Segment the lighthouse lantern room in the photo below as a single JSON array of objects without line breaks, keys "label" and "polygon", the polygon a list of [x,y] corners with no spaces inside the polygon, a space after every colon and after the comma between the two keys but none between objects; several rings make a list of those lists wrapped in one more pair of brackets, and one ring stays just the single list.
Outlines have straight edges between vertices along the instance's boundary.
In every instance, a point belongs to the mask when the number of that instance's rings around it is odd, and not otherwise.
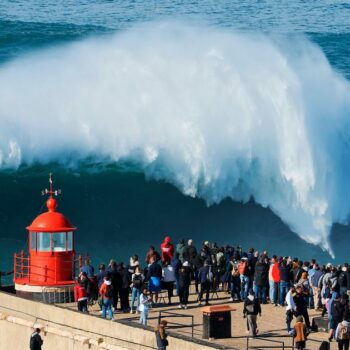
[{"label": "lighthouse lantern room", "polygon": [[29,254],[23,252],[14,254],[14,278],[16,293],[24,297],[49,302],[65,302],[70,300],[74,284],[75,271],[76,265],[74,246],[74,232],[76,229],[65,216],[57,211],[57,200],[53,197],[59,195],[61,190],[53,190],[52,177],[50,173],[49,183],[50,185],[49,190],[42,191],[42,195],[49,195],[46,204],[48,210],[35,218],[31,225],[27,227],[28,232]]}]

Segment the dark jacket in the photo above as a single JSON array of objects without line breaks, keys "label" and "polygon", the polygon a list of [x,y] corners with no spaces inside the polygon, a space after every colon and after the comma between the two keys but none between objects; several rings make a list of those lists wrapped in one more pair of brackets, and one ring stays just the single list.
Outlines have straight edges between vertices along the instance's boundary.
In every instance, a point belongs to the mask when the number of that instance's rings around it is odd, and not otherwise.
[{"label": "dark jacket", "polygon": [[179,288],[187,288],[190,286],[191,282],[191,273],[189,269],[188,268],[184,268],[179,271]]},{"label": "dark jacket", "polygon": [[197,250],[192,244],[191,246],[187,246],[186,248],[185,255],[184,253],[185,260],[189,261],[192,265],[194,262],[194,260],[197,255]]},{"label": "dark jacket", "polygon": [[173,268],[175,276],[178,277],[179,271],[182,265],[180,260],[175,256],[173,256],[171,260],[171,263],[170,263]]},{"label": "dark jacket", "polygon": [[167,338],[167,333],[164,333],[164,338],[161,337],[159,330],[157,330],[156,333],[156,339],[157,347],[160,348],[165,348],[168,344],[168,342],[166,338]]},{"label": "dark jacket", "polygon": [[153,262],[149,267],[147,275],[147,280],[151,279],[149,278],[152,277],[157,277],[161,278],[162,276],[162,269],[160,265],[156,262]]},{"label": "dark jacket", "polygon": [[123,289],[125,289],[129,288],[130,284],[130,278],[129,273],[127,269],[123,267],[124,268],[119,268],[119,269],[118,273],[120,274],[121,282],[121,288]]},{"label": "dark jacket", "polygon": [[343,319],[344,313],[344,305],[340,302],[341,301],[336,299],[336,300],[333,301],[331,305],[331,313],[334,323],[336,324],[340,323]]},{"label": "dark jacket", "polygon": [[347,272],[341,271],[339,275],[338,280],[339,287],[344,287],[346,288],[348,284],[347,281]]},{"label": "dark jacket", "polygon": [[208,280],[207,281],[207,277],[209,270],[209,266],[204,266],[199,269],[198,279],[201,284],[207,282]]},{"label": "dark jacket", "polygon": [[[256,298],[255,297],[253,301],[248,298],[246,298],[244,302],[244,307],[243,311],[244,315],[254,315],[261,314],[261,306],[259,300]],[[252,305],[252,310],[251,308]]]},{"label": "dark jacket", "polygon": [[30,340],[30,350],[40,350],[42,349],[43,341],[41,337],[38,333],[37,334],[36,332],[32,334]]},{"label": "dark jacket", "polygon": [[291,278],[291,272],[289,267],[287,266],[279,266],[280,274],[280,281],[289,282],[290,282]]},{"label": "dark jacket", "polygon": [[99,270],[101,271],[96,275],[96,278],[99,289],[104,281],[104,277],[107,276],[107,271],[103,270]]},{"label": "dark jacket", "polygon": [[264,287],[267,285],[268,279],[268,275],[269,267],[267,264],[259,262],[257,262],[255,268],[254,281],[256,285],[260,287]]}]

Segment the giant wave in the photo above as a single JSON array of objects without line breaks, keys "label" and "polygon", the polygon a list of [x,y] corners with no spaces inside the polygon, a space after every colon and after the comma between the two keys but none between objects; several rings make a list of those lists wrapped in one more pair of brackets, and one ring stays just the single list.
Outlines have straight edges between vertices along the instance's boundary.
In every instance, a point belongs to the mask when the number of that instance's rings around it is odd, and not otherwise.
[{"label": "giant wave", "polygon": [[245,203],[252,197],[263,206],[271,208],[286,223],[306,241],[317,244],[330,251],[329,232],[333,222],[346,223],[350,209],[348,176],[350,164],[350,84],[331,67],[321,50],[304,38],[276,38],[255,34],[236,33],[204,26],[191,27],[178,23],[152,23],[106,37],[43,50],[13,61],[0,67],[0,163],[2,168],[15,168],[22,164],[57,162],[71,165],[90,156],[97,161],[130,162],[150,178],[167,181],[178,187],[184,194],[204,198],[208,204],[217,203],[228,197]]}]

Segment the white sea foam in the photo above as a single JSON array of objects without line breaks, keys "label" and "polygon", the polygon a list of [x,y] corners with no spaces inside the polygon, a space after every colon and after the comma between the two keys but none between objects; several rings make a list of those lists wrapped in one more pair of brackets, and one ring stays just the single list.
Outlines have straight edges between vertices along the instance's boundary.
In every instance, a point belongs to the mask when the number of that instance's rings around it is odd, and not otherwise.
[{"label": "white sea foam", "polygon": [[273,39],[260,35],[236,33],[205,27],[190,27],[174,23],[154,23],[105,38],[84,41],[59,48],[45,50],[17,60],[0,67],[0,162],[2,167],[15,167],[23,163],[58,161],[77,161],[89,156],[115,161],[126,159],[133,161],[151,178],[162,179],[174,184],[185,194],[204,198],[209,204],[218,202],[227,197],[246,202],[252,195],[262,206],[268,206],[305,240],[329,249],[328,238],[332,222],[346,222],[350,208],[350,182],[348,178],[350,163],[350,87],[348,82],[332,69],[320,49],[305,39],[291,40]]}]

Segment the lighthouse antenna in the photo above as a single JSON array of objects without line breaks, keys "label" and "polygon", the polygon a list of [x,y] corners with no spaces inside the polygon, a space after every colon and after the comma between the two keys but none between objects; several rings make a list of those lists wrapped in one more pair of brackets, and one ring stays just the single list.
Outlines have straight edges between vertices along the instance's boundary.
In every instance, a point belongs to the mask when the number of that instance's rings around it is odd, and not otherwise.
[{"label": "lighthouse antenna", "polygon": [[43,195],[48,194],[50,197],[51,199],[53,196],[57,196],[61,194],[61,189],[55,190],[53,188],[53,184],[52,175],[54,174],[50,173],[49,174],[49,190],[47,189],[41,191],[41,195]]}]

